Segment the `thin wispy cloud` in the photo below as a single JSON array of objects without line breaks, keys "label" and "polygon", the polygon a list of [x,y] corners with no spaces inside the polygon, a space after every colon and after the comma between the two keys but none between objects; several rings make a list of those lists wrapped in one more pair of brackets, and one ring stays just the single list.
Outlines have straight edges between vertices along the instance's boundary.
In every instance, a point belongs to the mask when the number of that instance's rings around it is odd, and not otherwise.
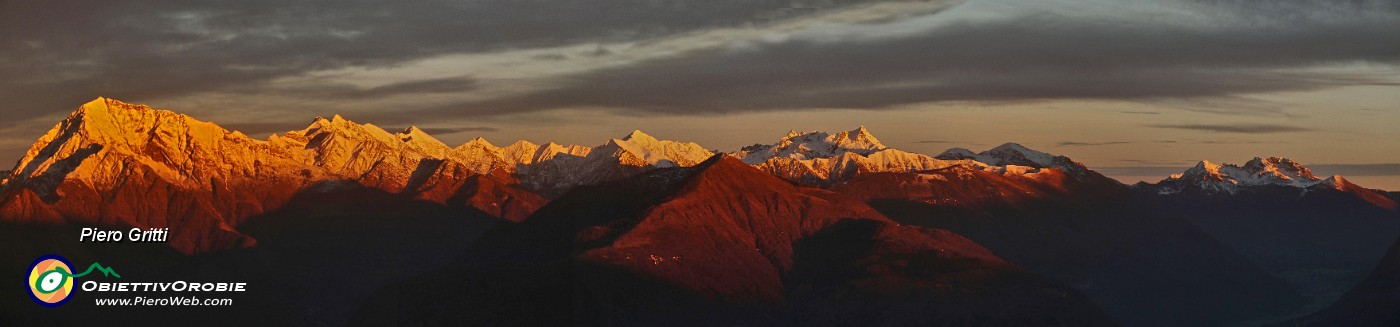
[{"label": "thin wispy cloud", "polygon": [[1253,124],[1244,123],[1240,124],[1158,124],[1148,125],[1149,127],[1175,129],[1204,131],[1226,133],[1258,134],[1283,133],[1313,131],[1314,129],[1300,126],[1269,124]]},{"label": "thin wispy cloud", "polygon": [[[1261,141],[1228,139],[1220,140],[1209,140],[1187,139],[1181,140],[1163,140],[1155,141],[1152,143],[1167,144],[1179,144],[1202,145],[1226,145],[1249,144],[1261,144],[1266,143]],[[1272,143],[1276,143],[1280,144],[1289,142],[1269,142]]]},{"label": "thin wispy cloud", "polygon": [[962,141],[958,141],[936,140],[922,140],[918,141],[911,142],[917,144],[978,144],[976,143]]},{"label": "thin wispy cloud", "polygon": [[500,130],[500,128],[483,126],[476,126],[472,127],[433,127],[419,128],[426,133],[434,135],[443,134],[451,134],[467,132],[495,132]]},{"label": "thin wispy cloud", "polygon": [[1121,141],[1093,142],[1063,141],[1058,143],[1055,145],[1062,147],[1090,146],[1099,146],[1112,145],[1131,144],[1135,142]]},{"label": "thin wispy cloud", "polygon": [[1315,164],[1309,165],[1309,168],[1320,174],[1337,174],[1349,176],[1400,176],[1400,163],[1382,163],[1380,164]]},{"label": "thin wispy cloud", "polygon": [[1192,163],[1196,161],[1188,160],[1154,160],[1132,159],[1117,159],[1114,161],[1135,163],[1150,164],[1173,164]]}]

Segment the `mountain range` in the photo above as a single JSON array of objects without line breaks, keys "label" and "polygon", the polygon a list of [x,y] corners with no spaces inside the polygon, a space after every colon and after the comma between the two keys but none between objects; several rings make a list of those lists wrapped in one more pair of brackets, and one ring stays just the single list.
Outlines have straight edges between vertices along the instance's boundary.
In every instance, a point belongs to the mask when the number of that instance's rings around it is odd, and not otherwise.
[{"label": "mountain range", "polygon": [[[479,238],[440,241],[467,247],[439,267],[401,275],[378,287],[351,291],[355,294],[420,294],[424,300],[346,304],[330,311],[386,323],[707,324],[837,324],[875,321],[925,325],[1259,325],[1368,301],[1353,288],[1385,277],[1383,256],[1400,234],[1396,195],[1359,186],[1338,175],[1320,179],[1301,164],[1285,158],[1256,158],[1241,166],[1204,162],[1156,183],[1123,184],[1068,158],[1008,143],[980,152],[955,147],[934,157],[887,147],[864,127],[836,133],[791,131],[777,140],[719,154],[693,142],[663,141],[638,130],[594,147],[520,141],[499,148],[481,137],[452,148],[415,126],[395,133],[340,117],[315,118],[306,128],[258,139],[171,111],[100,98],[81,106],[43,135],[0,181],[0,222],[17,229],[80,226],[173,228],[168,247],[186,257],[264,252],[259,231],[279,230],[305,216],[352,215],[378,223],[407,214],[483,220],[470,226]],[[348,213],[339,208],[364,203],[383,203]],[[482,307],[484,312],[463,317],[462,305]]]}]

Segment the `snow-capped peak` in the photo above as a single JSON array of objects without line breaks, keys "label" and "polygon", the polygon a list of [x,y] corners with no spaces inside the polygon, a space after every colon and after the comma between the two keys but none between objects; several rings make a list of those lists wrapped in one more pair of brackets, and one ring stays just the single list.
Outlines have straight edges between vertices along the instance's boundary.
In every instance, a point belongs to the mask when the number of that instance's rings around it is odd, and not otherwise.
[{"label": "snow-capped peak", "polygon": [[577,145],[563,145],[553,142],[547,142],[546,144],[539,146],[533,155],[532,162],[541,162],[553,159],[558,155],[563,154],[575,157],[584,157],[588,155],[593,148]]},{"label": "snow-capped peak", "polygon": [[482,137],[477,137],[459,146],[453,150],[459,161],[472,163],[477,168],[479,173],[485,173],[498,164],[503,163],[509,165],[514,164],[506,161],[503,149],[492,144]]},{"label": "snow-capped peak", "polygon": [[[129,104],[103,97],[99,97],[82,105],[60,124],[62,131],[50,131],[66,133],[65,138],[81,132],[82,136],[101,143],[113,143],[106,146],[145,144],[154,135],[149,133],[154,125],[174,125],[171,127],[186,127],[205,136],[219,136],[230,132],[214,124],[197,120],[188,116],[168,111],[155,109],[142,105]],[[55,133],[55,137],[61,136]]]},{"label": "snow-capped peak", "polygon": [[878,151],[890,149],[884,145],[863,126],[853,130],[840,132],[834,135],[822,132],[805,132],[790,131],[775,144],[755,144],[732,154],[747,163],[756,165],[773,158],[788,158],[802,160],[839,157],[848,152],[864,156],[868,156]]},{"label": "snow-capped peak", "polygon": [[521,164],[529,164],[534,162],[534,155],[540,146],[522,139],[502,148],[502,155],[504,160],[506,160],[509,167],[515,167]]},{"label": "snow-capped peak", "polygon": [[887,148],[862,125],[856,129],[851,131],[845,131],[837,134],[833,139],[833,143],[839,148],[850,150],[856,150],[875,151]]},{"label": "snow-capped peak", "polygon": [[411,126],[401,132],[395,134],[399,139],[411,148],[415,149],[431,156],[441,158],[446,156],[450,149],[447,145],[423,131],[415,126]]},{"label": "snow-capped peak", "polygon": [[600,155],[606,153],[616,158],[625,165],[634,166],[651,166],[660,167],[691,166],[702,162],[714,154],[698,144],[691,142],[679,142],[667,140],[659,140],[637,129],[620,139],[612,139],[608,143],[593,149],[590,153]]},{"label": "snow-capped peak", "polygon": [[982,166],[978,163],[965,161],[948,161],[886,147],[864,127],[860,125],[857,129],[831,134],[820,132],[789,132],[773,144],[755,144],[729,154],[748,164],[757,166],[762,170],[792,181],[817,184],[834,183],[862,173],[885,172],[905,172],[937,169],[960,165]]},{"label": "snow-capped peak", "polygon": [[1214,163],[1207,160],[1200,161],[1194,166],[1181,173],[1171,175],[1170,178],[1181,178],[1184,176],[1209,176],[1218,180],[1220,175],[1221,164]]},{"label": "snow-capped peak", "polygon": [[645,133],[640,130],[635,130],[630,133],[622,138],[621,140],[628,141],[643,142],[647,142],[652,143],[660,141],[652,136]]},{"label": "snow-capped peak", "polygon": [[354,129],[358,129],[362,126],[354,123],[337,114],[329,119],[317,116],[306,128],[302,130],[302,134],[307,135],[314,135],[329,132],[347,132]]},{"label": "snow-capped peak", "polygon": [[[1073,162],[1062,156],[1056,156],[1046,153],[1030,149],[1019,144],[1009,142],[980,153],[974,153],[970,150],[963,148],[952,148],[935,157],[946,160],[974,160],[989,165],[995,166],[1016,165],[1043,168],[1059,168],[1068,170],[1073,167],[1060,167]],[[1057,160],[1057,158],[1064,158],[1064,160]]]},{"label": "snow-capped peak", "polygon": [[1257,172],[1255,174],[1266,174],[1294,180],[1319,180],[1308,168],[1292,160],[1286,158],[1276,157],[1262,158],[1256,157],[1245,164],[1243,168],[1249,171]]},{"label": "snow-capped peak", "polygon": [[[1209,193],[1236,193],[1242,187],[1273,185],[1305,188],[1325,182],[1312,174],[1308,168],[1290,159],[1278,157],[1261,158],[1257,156],[1244,165],[1220,164],[1204,160],[1182,173],[1174,174],[1162,181],[1159,193],[1167,194],[1180,192],[1187,188],[1199,189]],[[1328,180],[1341,180],[1339,175]]]},{"label": "snow-capped peak", "polygon": [[415,126],[411,126],[396,134],[396,135],[401,137],[404,141],[419,140],[432,140],[436,141],[437,139],[428,134],[424,131]]},{"label": "snow-capped peak", "polygon": [[470,140],[459,147],[459,149],[468,148],[498,148],[483,137],[477,137]]},{"label": "snow-capped peak", "polygon": [[1344,191],[1347,189],[1347,185],[1352,184],[1343,177],[1344,176],[1338,175],[1334,175],[1318,183],[1327,186],[1331,188]]},{"label": "snow-capped peak", "polygon": [[1052,168],[1061,170],[1081,181],[1114,181],[1089,169],[1085,166],[1065,156],[1060,156],[1034,150],[1014,142],[1009,142],[980,153],[976,153],[964,148],[952,148],[935,157],[944,160],[973,160],[987,165],[1004,167],[1015,166],[1023,166],[1035,168]]},{"label": "snow-capped peak", "polygon": [[[1017,158],[1023,158],[1042,167],[1054,167],[1055,156],[1042,152],[1030,149],[1017,143],[1009,142],[991,149],[986,153],[1003,161],[1016,161]],[[1007,163],[998,163],[1002,165]]]}]

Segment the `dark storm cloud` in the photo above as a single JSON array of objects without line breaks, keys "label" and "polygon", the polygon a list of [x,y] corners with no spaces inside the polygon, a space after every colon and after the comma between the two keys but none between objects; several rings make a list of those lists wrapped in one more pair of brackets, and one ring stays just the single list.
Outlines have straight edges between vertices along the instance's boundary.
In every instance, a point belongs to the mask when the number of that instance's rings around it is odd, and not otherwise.
[{"label": "dark storm cloud", "polygon": [[1286,125],[1266,124],[1155,124],[1148,127],[1191,130],[1230,133],[1259,134],[1311,131],[1314,129],[1303,127]]},{"label": "dark storm cloud", "polygon": [[[347,67],[386,67],[415,59],[451,53],[473,53],[504,49],[652,38],[715,27],[754,24],[846,6],[858,1],[644,1],[561,0],[557,1],[414,1],[408,2],[364,1],[66,1],[0,1],[0,77],[0,111],[8,123],[68,109],[100,95],[134,101],[226,89],[319,70]],[[402,92],[441,91],[472,87],[460,80],[431,85],[404,85],[368,91],[368,96],[384,96]]]},{"label": "dark storm cloud", "polygon": [[[1400,13],[1393,1],[1247,3],[1226,1],[1177,1],[1160,16],[1153,11],[1088,16],[1075,14],[1073,9],[1030,12],[996,20],[963,20],[908,35],[880,38],[851,38],[836,42],[825,39],[797,37],[721,51],[709,50],[572,76],[564,87],[513,98],[469,103],[441,108],[449,114],[463,110],[503,112],[579,106],[619,107],[641,112],[665,114],[699,114],[809,108],[878,108],[911,103],[952,100],[1119,99],[1142,101],[1203,98],[1230,100],[1257,93],[1316,90],[1351,85],[1396,85],[1386,77],[1313,69],[1327,65],[1359,63],[1400,64]],[[1086,11],[1115,9],[1083,4]]]}]

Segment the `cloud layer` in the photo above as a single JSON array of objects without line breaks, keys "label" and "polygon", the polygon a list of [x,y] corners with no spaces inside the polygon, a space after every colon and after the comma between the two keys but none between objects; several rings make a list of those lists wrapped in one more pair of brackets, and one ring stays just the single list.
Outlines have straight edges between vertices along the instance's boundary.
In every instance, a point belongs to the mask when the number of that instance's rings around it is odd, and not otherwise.
[{"label": "cloud layer", "polygon": [[[9,77],[0,82],[0,108],[9,122],[63,110],[100,95],[126,99],[147,99],[219,91],[312,72],[350,67],[391,67],[413,60],[449,54],[475,53],[584,43],[650,39],[714,28],[759,24],[850,7],[867,1],[764,1],[726,0],[689,2],[573,0],[549,1],[417,1],[406,3],[361,0],[327,2],[315,1],[137,1],[129,2],[55,0],[0,2],[0,75]],[[469,91],[474,85],[463,79],[424,84],[364,90],[358,97],[371,97],[423,91],[423,86],[437,92]]]},{"label": "cloud layer", "polygon": [[1057,1],[1008,12],[991,11],[991,17],[965,18],[953,13],[928,19],[913,33],[873,37],[856,32],[805,31],[719,50],[705,50],[570,76],[560,88],[505,99],[464,103],[460,107],[480,111],[511,111],[584,106],[624,108],[651,113],[678,114],[713,113],[812,108],[878,108],[931,101],[1057,99],[1121,99],[1147,101],[1170,99],[1229,99],[1260,93],[1315,90],[1350,85],[1396,85],[1387,75],[1328,68],[1355,63],[1400,64],[1400,45],[1392,31],[1400,30],[1400,17],[1393,3],[1358,1],[1345,3],[1299,2],[1245,6],[1232,2],[1167,2],[1163,5],[1140,4],[1130,8],[1088,1]]},{"label": "cloud layer", "polygon": [[1261,134],[1311,131],[1314,129],[1297,126],[1270,124],[1246,124],[1164,124],[1148,125],[1151,127],[1190,130],[1215,132],[1230,133]]},{"label": "cloud layer", "polygon": [[[382,126],[427,125],[439,133],[479,134],[555,128],[556,124],[588,125],[611,120],[690,119],[694,116],[808,114],[806,121],[828,109],[913,110],[969,104],[991,108],[1049,100],[1124,104],[1105,111],[1119,128],[1153,131],[1152,138],[1172,138],[1189,131],[1249,135],[1310,131],[1311,127],[1273,124],[1254,115],[1283,113],[1289,92],[1400,87],[1400,2],[1385,0],[1310,1],[1180,0],[966,0],[714,0],[415,1],[408,3],[356,0],[336,1],[96,0],[0,1],[0,77],[0,160],[17,152],[73,108],[99,95],[178,110],[255,135],[303,128],[311,117],[337,113]],[[1094,135],[1054,135],[1062,147],[1087,151],[1133,137],[1106,132]],[[1193,124],[1218,114],[1231,114],[1227,123]],[[1371,107],[1387,105],[1385,99],[1369,99]],[[1362,134],[1391,135],[1372,127]],[[974,139],[968,135],[947,134],[947,139]],[[1385,106],[1376,117],[1390,117]]]},{"label": "cloud layer", "polygon": [[[819,108],[877,108],[914,103],[951,100],[1228,98],[1258,93],[1320,89],[1348,85],[1395,85],[1387,76],[1328,68],[1340,65],[1400,63],[1400,44],[1392,32],[1400,29],[1400,6],[1391,1],[1282,1],[1263,3],[1236,1],[1049,1],[1027,4],[993,0],[976,1],[947,12],[858,12],[881,1],[504,1],[383,3],[377,1],[293,2],[269,1],[147,1],[116,3],[104,1],[5,2],[0,21],[0,74],[13,77],[0,82],[0,108],[12,122],[62,110],[101,94],[126,99],[146,99],[225,91],[245,91],[276,79],[347,68],[391,69],[411,61],[438,56],[598,44],[626,44],[641,48],[675,38],[699,44],[719,38],[722,42],[684,50],[673,55],[644,57],[564,76],[543,76],[514,96],[443,103],[405,103],[405,109],[440,114],[493,114],[572,107],[602,107],[648,114],[693,114]],[[367,81],[369,87],[331,78],[299,84],[313,96],[371,99],[416,94],[459,94],[510,81],[479,81],[463,71],[459,76],[405,81]],[[725,39],[704,33],[727,29],[750,29],[752,37]],[[538,54],[541,60],[566,60],[564,54]],[[593,55],[606,56],[614,52],[599,45]]]}]

